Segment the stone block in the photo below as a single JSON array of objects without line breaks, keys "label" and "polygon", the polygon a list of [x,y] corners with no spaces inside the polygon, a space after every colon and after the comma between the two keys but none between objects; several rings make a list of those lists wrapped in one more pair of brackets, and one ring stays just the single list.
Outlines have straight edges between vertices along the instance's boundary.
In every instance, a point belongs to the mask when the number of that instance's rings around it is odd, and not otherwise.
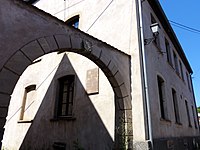
[{"label": "stone block", "polygon": [[16,83],[17,83],[19,76],[16,74],[15,74],[9,70],[8,70],[4,68],[3,68],[0,73],[0,92],[4,93],[9,94],[11,95]]},{"label": "stone block", "polygon": [[9,106],[11,96],[6,94],[1,94],[0,92],[0,106]]},{"label": "stone block", "polygon": [[6,117],[1,118],[0,116],[0,131],[5,125],[6,121]]},{"label": "stone block", "polygon": [[15,55],[13,55],[5,65],[5,66],[11,70],[19,75],[21,75],[26,68],[28,66],[32,63],[31,62],[21,51],[17,51],[19,52],[15,53]]},{"label": "stone block", "polygon": [[3,140],[3,137],[5,129],[3,128],[1,129],[0,130],[0,142],[1,140],[2,138]]},{"label": "stone block", "polygon": [[110,59],[109,55],[106,55],[106,54],[103,50],[100,58],[100,60],[105,64],[103,65],[108,66],[110,62],[112,59],[111,57]]},{"label": "stone block", "polygon": [[0,104],[0,118],[5,117],[7,117],[8,111],[8,107],[6,106],[1,106]]},{"label": "stone block", "polygon": [[45,54],[51,52],[51,50],[52,50],[50,46],[45,38],[41,38],[39,39],[38,40],[38,41],[40,44],[45,53]]},{"label": "stone block", "polygon": [[[58,46],[55,40],[54,36],[47,36],[49,37],[45,37],[46,42],[47,41],[49,48],[51,52],[58,50]],[[45,49],[45,51],[46,51],[46,50]]]},{"label": "stone block", "polygon": [[108,67],[113,77],[117,72],[118,70],[118,68],[113,62],[113,61],[109,63]]},{"label": "stone block", "polygon": [[133,141],[133,149],[136,150],[149,150],[150,149],[148,141],[143,141],[145,142],[141,141]]},{"label": "stone block", "polygon": [[119,86],[121,86],[124,82],[123,78],[122,77],[120,72],[118,71],[115,75],[114,77],[116,80]]},{"label": "stone block", "polygon": [[127,89],[125,83],[124,83],[120,85],[120,92],[121,90],[122,97],[126,97],[131,94],[127,91]]},{"label": "stone block", "polygon": [[[108,78],[109,82],[110,82],[112,87],[114,88],[114,92],[118,92],[116,91],[118,90],[115,91],[115,88],[118,87],[119,87],[119,86],[116,80],[113,76],[109,77]],[[119,94],[118,93],[118,95],[119,95]]]},{"label": "stone block", "polygon": [[92,58],[90,59],[94,61],[98,59],[99,59],[100,56],[102,51],[100,48],[95,45],[92,47],[92,50],[89,57]]},{"label": "stone block", "polygon": [[[78,37],[79,36],[72,35],[71,37],[72,49],[77,50],[83,50],[83,47],[84,49],[83,45],[84,46],[83,44],[88,44],[84,42],[86,41],[83,42],[82,38]],[[84,50],[87,51],[85,48]]]},{"label": "stone block", "polygon": [[132,108],[131,103],[131,101],[130,96],[129,96],[122,98],[118,98],[117,101],[119,105],[119,108],[122,110],[130,110]]},{"label": "stone block", "polygon": [[44,55],[44,52],[41,47],[37,41],[33,41],[29,43],[22,48],[21,49],[26,56],[32,61],[41,56]]},{"label": "stone block", "polygon": [[71,49],[71,45],[70,38],[68,35],[64,35],[60,34],[62,35],[55,35],[55,38],[57,42],[59,49]]}]

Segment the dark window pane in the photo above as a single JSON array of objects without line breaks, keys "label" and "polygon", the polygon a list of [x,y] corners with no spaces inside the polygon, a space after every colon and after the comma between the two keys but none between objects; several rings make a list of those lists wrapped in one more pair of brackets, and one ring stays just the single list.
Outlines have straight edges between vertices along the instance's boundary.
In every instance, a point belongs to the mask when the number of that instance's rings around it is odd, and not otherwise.
[{"label": "dark window pane", "polygon": [[74,82],[74,75],[69,75],[64,77],[60,79],[59,78],[60,88],[60,95],[59,99],[58,114],[60,116],[67,116],[72,115],[73,104]]},{"label": "dark window pane", "polygon": [[79,26],[79,15],[75,16],[67,20],[66,23],[67,25],[72,26],[75,28],[78,28]]},{"label": "dark window pane", "polygon": [[66,115],[66,107],[67,105],[66,104],[62,104],[62,114],[63,116]]},{"label": "dark window pane", "polygon": [[164,80],[162,78],[158,77],[158,88],[159,96],[160,104],[161,118],[166,119],[165,105],[164,94]]}]

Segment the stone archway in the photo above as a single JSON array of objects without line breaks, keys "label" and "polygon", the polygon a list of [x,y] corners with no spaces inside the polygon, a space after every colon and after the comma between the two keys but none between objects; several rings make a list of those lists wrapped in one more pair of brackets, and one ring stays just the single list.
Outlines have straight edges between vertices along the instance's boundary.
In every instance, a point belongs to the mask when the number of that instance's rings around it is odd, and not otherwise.
[{"label": "stone archway", "polygon": [[[31,8],[20,2],[8,0],[4,3],[0,2],[0,7],[5,8],[11,7],[21,15],[16,16],[9,12],[10,13],[2,11],[4,15],[8,15],[13,16],[5,20],[0,23],[0,27],[7,23],[19,23],[19,21],[27,20],[26,24],[20,21],[20,26],[14,26],[8,33],[13,34],[19,33],[15,37],[16,43],[13,43],[13,37],[5,36],[0,37],[4,41],[0,48],[0,52],[5,51],[6,53],[0,56],[1,59],[0,64],[0,139],[2,140],[4,131],[4,127],[6,120],[10,98],[10,96],[20,76],[27,67],[37,58],[43,55],[53,52],[61,53],[62,52],[68,51],[83,55],[95,63],[104,73],[108,79],[112,87],[116,97],[115,102],[116,111],[115,126],[115,148],[120,149],[128,143],[128,147],[132,149],[132,112],[130,88],[130,58],[129,56],[105,43],[94,38],[80,31],[68,27],[62,22],[43,12],[38,11],[36,8]],[[27,23],[31,27],[35,30],[34,31],[26,28]],[[30,22],[33,18],[36,22]],[[42,23],[48,23],[49,26],[45,25]],[[20,34],[23,28],[24,33]],[[28,33],[31,31],[32,34]]]},{"label": "stone archway", "polygon": [[132,140],[131,105],[130,93],[128,91],[126,87],[126,83],[124,82],[123,77],[119,68],[116,62],[112,59],[112,55],[103,45],[99,43],[100,46],[94,45],[89,41],[87,39],[83,39],[79,36],[72,36],[65,34],[58,34],[60,35],[55,35],[39,38],[28,43],[23,46],[12,55],[4,65],[0,72],[0,91],[1,101],[4,101],[4,105],[1,106],[1,119],[2,123],[1,127],[3,127],[7,113],[9,104],[10,96],[20,76],[27,67],[37,58],[43,55],[53,52],[59,52],[57,53],[68,51],[80,54],[90,59],[100,67],[110,82],[116,97],[115,103],[116,111],[116,128],[115,135],[116,147],[119,147],[119,145],[126,145],[122,142],[126,142]]}]

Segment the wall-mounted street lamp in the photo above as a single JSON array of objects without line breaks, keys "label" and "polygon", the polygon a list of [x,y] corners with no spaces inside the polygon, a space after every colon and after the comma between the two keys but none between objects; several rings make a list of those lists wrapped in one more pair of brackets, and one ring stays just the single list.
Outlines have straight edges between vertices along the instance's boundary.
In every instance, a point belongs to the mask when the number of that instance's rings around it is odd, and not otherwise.
[{"label": "wall-mounted street lamp", "polygon": [[160,27],[158,23],[153,23],[153,25],[152,23],[150,27],[153,34],[153,37],[152,38],[144,39],[144,45],[147,45],[154,41],[157,37],[158,36]]}]

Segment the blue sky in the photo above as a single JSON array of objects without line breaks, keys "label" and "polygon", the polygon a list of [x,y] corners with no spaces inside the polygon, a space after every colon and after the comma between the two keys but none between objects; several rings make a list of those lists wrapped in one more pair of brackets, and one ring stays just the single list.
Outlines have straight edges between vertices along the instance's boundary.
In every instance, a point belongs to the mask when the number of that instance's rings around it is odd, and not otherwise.
[{"label": "blue sky", "polygon": [[[192,1],[186,0],[160,0],[160,2],[169,20],[176,22],[195,29],[200,30],[200,4],[200,0],[190,0]],[[193,84],[195,95],[197,106],[200,106],[200,95],[199,91],[200,87],[200,32],[198,33],[193,33],[172,25],[172,26],[183,49],[194,72],[192,76],[193,80]]]}]

